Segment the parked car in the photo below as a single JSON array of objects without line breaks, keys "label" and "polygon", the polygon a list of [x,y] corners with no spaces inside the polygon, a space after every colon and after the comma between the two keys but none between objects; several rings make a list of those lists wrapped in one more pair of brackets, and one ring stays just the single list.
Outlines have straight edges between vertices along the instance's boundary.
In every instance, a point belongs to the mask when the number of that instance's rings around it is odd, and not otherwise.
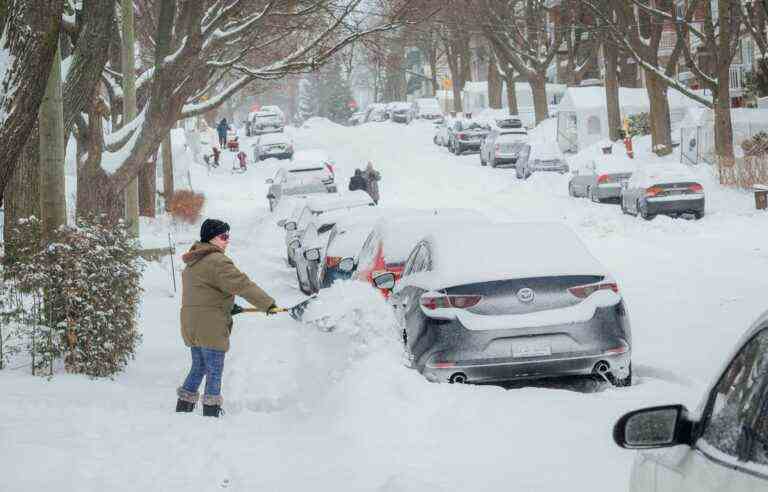
[{"label": "parked car", "polygon": [[490,131],[490,127],[486,124],[473,120],[457,119],[451,129],[449,135],[449,142],[448,147],[454,154],[459,155],[468,150],[479,150],[483,140]]},{"label": "parked car", "polygon": [[555,146],[536,143],[532,145],[527,159],[521,161],[516,167],[517,177],[523,179],[529,178],[533,173],[540,172],[556,172],[562,174],[569,172],[569,167],[562,152]]},{"label": "parked car", "polygon": [[[463,209],[442,212],[437,216],[430,214],[423,216],[387,217],[378,221],[370,233],[353,262],[353,279],[363,281],[372,285],[374,276],[382,272],[392,272],[396,280],[400,277],[407,257],[413,246],[424,233],[434,228],[452,226],[459,227],[464,223],[473,223],[484,219],[483,215],[476,211]],[[380,289],[384,297],[388,296],[388,290]]]},{"label": "parked car", "polygon": [[350,126],[356,126],[361,124],[365,122],[365,118],[366,114],[365,112],[356,112],[352,114],[352,115],[348,120],[349,127]]},{"label": "parked car", "polygon": [[285,115],[284,113],[278,106],[274,105],[266,105],[261,107],[261,111],[267,112],[271,112],[276,114],[279,116],[282,123],[285,124]]},{"label": "parked car", "polygon": [[636,167],[635,163],[626,159],[617,159],[610,156],[604,156],[598,160],[586,162],[572,171],[573,175],[569,183],[569,195],[575,197],[585,197],[597,203],[604,202],[610,200],[618,202],[620,198],[623,184],[629,180]]},{"label": "parked car", "polygon": [[288,189],[294,189],[292,194],[327,193],[335,193],[337,189],[335,178],[334,167],[321,150],[315,155],[306,151],[294,153],[294,160],[279,167],[272,178],[265,180],[270,185],[267,195],[271,211]]},{"label": "parked car", "polygon": [[440,121],[444,119],[443,112],[437,99],[438,98],[418,98],[413,103],[413,112],[415,118],[435,121]]},{"label": "parked car", "polygon": [[284,123],[282,117],[277,113],[270,111],[257,111],[250,114],[250,136],[259,135],[266,133],[279,132],[284,132]]},{"label": "parked car", "polygon": [[411,104],[404,102],[396,102],[389,105],[388,109],[390,116],[391,121],[395,123],[401,123],[408,124],[414,119],[413,110]]},{"label": "parked car", "polygon": [[[617,283],[590,253],[572,230],[561,223],[477,223],[472,225],[435,229],[422,236],[409,254],[400,281],[391,273],[377,273],[372,281],[380,288],[394,289],[391,301],[401,328],[407,360],[431,382],[477,383],[564,376],[594,376],[620,386],[631,384],[631,345],[630,322]],[[510,248],[510,238],[525,238]]]},{"label": "parked car", "polygon": [[621,207],[623,212],[640,216],[649,221],[659,214],[672,216],[691,215],[698,219],[702,218],[705,213],[705,195],[703,187],[695,176],[683,164],[640,165],[621,191]]},{"label": "parked car", "polygon": [[447,146],[449,141],[449,127],[452,121],[444,121],[435,124],[435,134],[433,138],[434,143],[439,146]]},{"label": "parked car", "polygon": [[613,430],[614,440],[620,447],[637,451],[631,472],[629,489],[633,492],[752,492],[768,490],[768,369],[768,312],[755,322],[742,338],[695,411],[691,412],[683,405],[663,405],[632,411],[620,418]]},{"label": "parked car", "polygon": [[285,232],[286,255],[289,265],[296,266],[294,253],[302,247],[301,240],[306,229],[315,216],[338,210],[347,210],[359,207],[375,206],[375,203],[368,193],[361,190],[338,194],[315,195],[307,198],[300,213],[295,220],[287,220],[284,224]]},{"label": "parked car", "polygon": [[381,103],[374,103],[369,105],[366,109],[366,113],[365,122],[381,122],[386,120],[390,117],[388,116],[386,105]]},{"label": "parked car", "polygon": [[492,129],[483,140],[480,147],[480,161],[483,166],[489,164],[493,167],[517,166],[519,162],[527,160],[530,148],[527,144],[528,138],[527,131],[523,128],[518,128],[514,129]]},{"label": "parked car", "polygon": [[293,140],[287,133],[271,133],[260,135],[253,145],[253,160],[256,162],[272,157],[280,159],[292,159],[294,152]]}]

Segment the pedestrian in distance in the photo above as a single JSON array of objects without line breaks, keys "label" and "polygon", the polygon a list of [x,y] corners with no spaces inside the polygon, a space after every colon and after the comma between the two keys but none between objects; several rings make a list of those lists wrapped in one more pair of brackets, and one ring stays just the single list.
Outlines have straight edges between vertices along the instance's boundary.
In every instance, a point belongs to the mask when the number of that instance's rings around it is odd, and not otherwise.
[{"label": "pedestrian in distance", "polygon": [[219,140],[219,146],[221,149],[225,149],[227,145],[227,135],[229,127],[226,118],[222,118],[217,126],[217,132]]},{"label": "pedestrian in distance", "polygon": [[190,371],[183,383],[177,390],[177,401],[176,412],[192,412],[200,397],[198,391],[203,379],[206,380],[202,399],[204,416],[219,417],[222,413],[223,399],[221,395],[222,377],[225,355],[229,348],[235,295],[243,297],[257,309],[269,315],[280,311],[273,299],[235,266],[233,262],[225,253],[230,241],[230,226],[221,220],[206,219],[201,226],[200,239],[181,257],[186,266],[182,274],[182,303],[180,315],[182,339],[190,349],[192,362]]},{"label": "pedestrian in distance", "polygon": [[367,192],[367,183],[360,169],[355,169],[354,174],[349,183],[349,191],[362,190]]},{"label": "pedestrian in distance", "polygon": [[362,174],[366,181],[366,189],[373,200],[377,205],[380,199],[378,182],[381,180],[381,176],[380,172],[374,169],[372,161],[368,161],[365,172]]}]

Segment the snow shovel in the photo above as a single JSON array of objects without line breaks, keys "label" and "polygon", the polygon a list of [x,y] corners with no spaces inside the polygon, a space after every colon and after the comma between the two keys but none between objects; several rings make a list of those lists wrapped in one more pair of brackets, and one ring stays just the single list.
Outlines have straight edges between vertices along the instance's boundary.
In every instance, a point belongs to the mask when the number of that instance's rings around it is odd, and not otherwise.
[{"label": "snow shovel", "polygon": [[[274,314],[286,312],[296,321],[314,326],[324,331],[330,331],[334,328],[330,322],[330,316],[324,316],[315,320],[304,321],[302,317],[308,305],[313,301],[317,299],[317,295],[313,295],[293,306],[288,308],[278,308]],[[235,304],[232,309],[231,315],[243,313],[264,312],[254,308],[243,308]]]}]

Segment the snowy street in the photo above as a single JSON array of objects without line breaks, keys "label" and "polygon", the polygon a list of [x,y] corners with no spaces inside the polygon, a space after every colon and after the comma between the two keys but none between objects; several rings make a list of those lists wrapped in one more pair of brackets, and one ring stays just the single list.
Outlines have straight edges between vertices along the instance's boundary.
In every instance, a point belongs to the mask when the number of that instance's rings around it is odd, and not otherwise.
[{"label": "snowy street", "polygon": [[[617,448],[611,437],[613,424],[626,411],[657,404],[683,403],[693,410],[741,335],[768,305],[768,235],[764,215],[754,210],[753,195],[721,188],[704,165],[696,169],[707,191],[707,216],[698,221],[658,217],[650,222],[621,213],[619,206],[568,197],[568,175],[540,173],[525,181],[516,179],[514,169],[481,168],[477,154],[456,156],[432,143],[433,125],[419,121],[408,126],[385,122],[346,128],[318,118],[294,132],[297,149],[324,148],[337,163],[337,181],[344,189],[354,170],[372,159],[381,173],[381,208],[469,208],[498,221],[554,221],[568,224],[617,279],[632,321],[634,386],[622,388],[588,386],[506,388],[431,383],[401,363],[402,351],[389,305],[367,284],[344,282],[320,293],[324,309],[345,315],[332,333],[288,318],[248,314],[237,316],[224,371],[224,419],[174,413],[175,391],[189,368],[189,352],[179,335],[180,292],[174,295],[169,275],[169,257],[147,265],[140,322],[143,339],[135,360],[113,381],[61,373],[51,380],[33,377],[24,369],[1,372],[0,440],[1,492],[41,491],[299,491],[422,492],[453,491],[626,491],[634,453]],[[286,265],[283,234],[266,205],[267,180],[279,164],[274,158],[250,166],[246,174],[231,174],[227,162],[209,175],[205,167],[192,162],[182,143],[174,141],[175,161],[189,167],[193,188],[206,194],[204,215],[231,223],[232,246],[228,253],[251,278],[285,306],[304,298],[296,285],[296,273]],[[165,246],[169,228],[178,242],[174,264],[180,281],[181,257],[198,235],[197,225],[178,230],[164,218],[141,224],[145,247]],[[531,139],[555,144],[553,119],[534,129]],[[649,151],[640,147],[638,160],[649,158]]]}]

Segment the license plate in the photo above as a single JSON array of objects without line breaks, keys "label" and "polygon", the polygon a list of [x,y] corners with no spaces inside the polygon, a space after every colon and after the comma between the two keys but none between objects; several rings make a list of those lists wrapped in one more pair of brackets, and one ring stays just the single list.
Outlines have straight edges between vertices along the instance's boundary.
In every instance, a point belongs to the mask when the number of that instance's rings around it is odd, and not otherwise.
[{"label": "license plate", "polygon": [[527,344],[523,345],[519,345],[512,348],[512,357],[534,357],[547,356],[551,355],[551,347],[546,344]]}]

